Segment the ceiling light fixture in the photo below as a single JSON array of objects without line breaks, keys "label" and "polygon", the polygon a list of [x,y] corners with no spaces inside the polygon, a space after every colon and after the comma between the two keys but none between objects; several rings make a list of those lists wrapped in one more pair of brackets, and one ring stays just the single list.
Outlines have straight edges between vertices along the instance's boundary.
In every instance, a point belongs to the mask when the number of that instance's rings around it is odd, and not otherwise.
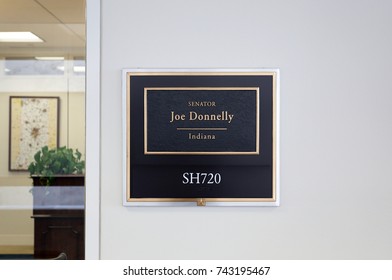
[{"label": "ceiling light fixture", "polygon": [[74,72],[80,73],[84,73],[85,71],[85,66],[74,66],[73,69]]},{"label": "ceiling light fixture", "polygon": [[44,42],[43,40],[31,32],[0,32],[0,42],[7,42],[20,43],[39,42]]},{"label": "ceiling light fixture", "polygon": [[59,61],[64,60],[64,57],[35,57],[36,60],[48,60]]}]

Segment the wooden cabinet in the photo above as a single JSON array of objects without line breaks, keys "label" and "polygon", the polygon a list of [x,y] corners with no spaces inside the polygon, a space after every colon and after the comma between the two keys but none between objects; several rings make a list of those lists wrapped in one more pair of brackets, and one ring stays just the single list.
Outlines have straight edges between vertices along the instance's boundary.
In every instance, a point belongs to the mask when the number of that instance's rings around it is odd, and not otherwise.
[{"label": "wooden cabinet", "polygon": [[39,178],[34,179],[33,197],[34,205],[33,209],[34,229],[34,259],[49,259],[57,257],[61,253],[66,253],[67,259],[76,260],[81,260],[85,258],[85,222],[84,199],[84,177],[72,176],[64,176],[56,179],[53,186],[48,187],[40,186]]},{"label": "wooden cabinet", "polygon": [[66,215],[63,210],[56,214],[56,210],[48,210],[46,214],[41,214],[33,215],[34,221],[34,258],[39,259],[48,259],[57,257],[62,252],[66,254],[68,259],[77,260],[81,260],[85,258],[84,250],[85,244],[85,232],[84,227],[85,219],[83,210],[68,211]]}]

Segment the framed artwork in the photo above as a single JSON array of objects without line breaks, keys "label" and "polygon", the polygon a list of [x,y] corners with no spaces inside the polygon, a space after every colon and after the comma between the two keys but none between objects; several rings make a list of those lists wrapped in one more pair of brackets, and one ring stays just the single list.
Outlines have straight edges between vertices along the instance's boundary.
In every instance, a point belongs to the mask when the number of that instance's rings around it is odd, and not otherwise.
[{"label": "framed artwork", "polygon": [[123,183],[123,206],[279,206],[279,69],[123,69]]},{"label": "framed artwork", "polygon": [[10,96],[9,141],[9,171],[26,171],[35,153],[45,146],[52,148],[58,147],[59,137],[59,97],[34,97]]}]

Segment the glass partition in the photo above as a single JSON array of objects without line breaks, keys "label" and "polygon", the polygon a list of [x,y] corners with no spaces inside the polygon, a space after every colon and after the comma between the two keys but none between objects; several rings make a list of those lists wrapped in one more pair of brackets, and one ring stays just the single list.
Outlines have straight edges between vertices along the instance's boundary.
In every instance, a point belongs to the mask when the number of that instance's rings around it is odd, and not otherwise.
[{"label": "glass partition", "polygon": [[84,259],[84,215],[85,115],[85,0],[68,1],[48,0],[13,0],[0,2],[0,259],[50,259],[55,258]]}]

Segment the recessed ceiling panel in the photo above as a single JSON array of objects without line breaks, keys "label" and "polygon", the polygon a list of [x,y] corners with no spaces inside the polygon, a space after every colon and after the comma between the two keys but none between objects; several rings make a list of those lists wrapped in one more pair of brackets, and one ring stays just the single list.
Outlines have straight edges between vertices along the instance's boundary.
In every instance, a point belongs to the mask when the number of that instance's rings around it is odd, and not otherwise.
[{"label": "recessed ceiling panel", "polygon": [[46,53],[61,55],[72,55],[83,56],[85,49],[85,0],[69,0],[65,1],[57,0],[0,0],[0,32],[21,31],[28,31],[33,33],[43,39],[44,43],[18,43],[0,42],[0,56],[19,56],[26,52],[29,54],[46,55]]}]

